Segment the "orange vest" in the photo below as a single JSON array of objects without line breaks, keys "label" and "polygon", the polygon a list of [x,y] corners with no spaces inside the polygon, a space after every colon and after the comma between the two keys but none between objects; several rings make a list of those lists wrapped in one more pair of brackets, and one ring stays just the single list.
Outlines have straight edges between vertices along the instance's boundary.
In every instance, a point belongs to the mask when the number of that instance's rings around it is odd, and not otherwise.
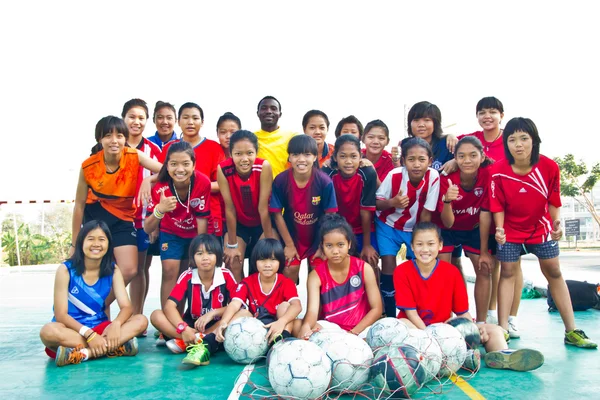
[{"label": "orange vest", "polygon": [[136,149],[125,147],[121,156],[119,164],[119,169],[113,173],[107,173],[106,168],[103,150],[90,157],[82,163],[82,167],[85,179],[89,188],[86,204],[90,204],[99,202],[105,210],[109,212],[117,218],[127,221],[133,221],[135,216],[136,208],[134,201],[136,194],[138,175],[140,165]]}]

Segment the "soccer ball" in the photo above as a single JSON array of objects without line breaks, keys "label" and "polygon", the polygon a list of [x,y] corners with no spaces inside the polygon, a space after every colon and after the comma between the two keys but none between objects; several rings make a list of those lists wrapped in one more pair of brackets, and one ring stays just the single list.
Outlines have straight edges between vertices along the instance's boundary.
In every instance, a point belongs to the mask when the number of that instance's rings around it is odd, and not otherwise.
[{"label": "soccer ball", "polygon": [[439,374],[441,376],[450,376],[460,368],[463,364],[467,354],[467,348],[465,340],[459,331],[451,325],[443,323],[436,323],[428,326],[425,330],[431,334],[438,342],[442,351],[443,356],[442,365]]},{"label": "soccer ball", "polygon": [[372,382],[374,389],[374,397],[389,399],[408,398],[416,392],[425,382],[426,377],[424,369],[420,365],[419,359],[421,355],[419,351],[410,345],[393,345],[383,347],[376,352],[371,368]]},{"label": "soccer ball", "polygon": [[323,350],[312,342],[301,340],[288,340],[274,345],[269,357],[268,374],[269,381],[275,392],[280,396],[292,396],[299,399],[313,399],[320,398],[326,391],[331,380],[331,362]]},{"label": "soccer ball", "polygon": [[317,332],[312,335],[309,340],[323,349],[332,363],[332,376],[331,389],[337,391],[356,391],[369,380],[369,370],[373,357],[373,353],[368,344],[357,336],[343,331],[329,331],[327,332]]},{"label": "soccer ball", "polygon": [[481,338],[480,334],[479,329],[475,323],[468,319],[459,317],[451,318],[447,323],[455,327],[461,334],[465,340],[466,344],[469,349],[477,349],[481,343]]},{"label": "soccer ball", "polygon": [[374,351],[382,346],[394,344],[402,344],[408,332],[406,325],[396,318],[388,317],[379,320],[372,325],[367,334],[366,340],[369,345]]},{"label": "soccer ball", "polygon": [[421,354],[420,363],[425,372],[425,382],[427,382],[435,377],[439,373],[443,359],[442,349],[436,339],[427,331],[418,329],[409,329],[403,343],[404,344],[412,346]]},{"label": "soccer ball", "polygon": [[258,319],[251,317],[242,317],[231,322],[225,331],[225,337],[224,346],[225,350],[232,360],[244,364],[249,364],[259,357],[264,356],[268,350],[267,334],[267,330]]}]

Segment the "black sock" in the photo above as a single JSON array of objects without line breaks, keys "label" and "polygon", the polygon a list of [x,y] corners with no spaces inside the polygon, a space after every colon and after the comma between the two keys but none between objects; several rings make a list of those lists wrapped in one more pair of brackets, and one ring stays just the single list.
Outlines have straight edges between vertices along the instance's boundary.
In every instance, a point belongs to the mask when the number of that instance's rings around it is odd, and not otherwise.
[{"label": "black sock", "polygon": [[221,343],[217,342],[215,333],[211,333],[203,337],[203,342],[206,346],[208,350],[211,355],[215,353],[219,350]]},{"label": "black sock", "polygon": [[381,282],[380,287],[384,303],[384,310],[387,317],[395,318],[396,316],[395,291],[393,283],[393,275],[381,274],[380,281]]}]

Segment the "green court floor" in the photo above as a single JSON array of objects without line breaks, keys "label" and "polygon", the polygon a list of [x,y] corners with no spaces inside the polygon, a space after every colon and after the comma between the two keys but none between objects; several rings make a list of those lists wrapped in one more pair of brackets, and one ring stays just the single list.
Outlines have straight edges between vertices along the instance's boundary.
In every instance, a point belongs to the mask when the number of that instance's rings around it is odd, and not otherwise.
[{"label": "green court floor", "polygon": [[[52,284],[54,275],[52,270],[34,270],[30,272],[16,273],[0,272],[0,372],[0,399],[65,399],[69,398],[86,399],[99,398],[180,399],[185,398],[208,399],[236,399],[234,383],[245,367],[232,363],[224,352],[213,357],[209,366],[190,369],[180,363],[183,356],[171,354],[168,349],[154,347],[153,328],[149,328],[149,337],[139,340],[140,352],[139,356],[96,360],[78,365],[57,368],[46,356],[38,336],[40,327],[51,318]],[[600,352],[567,347],[562,344],[563,329],[559,314],[548,314],[545,299],[522,300],[520,314],[521,339],[511,341],[510,348],[529,347],[543,351],[547,363],[538,370],[528,373],[492,370],[484,367],[473,377],[467,381],[474,391],[466,390],[474,398],[499,399],[554,399],[597,398],[600,391]],[[436,393],[426,388],[420,390],[414,398],[451,399],[469,399],[468,395],[455,385],[448,383],[433,389]],[[576,312],[577,324],[596,340],[600,339],[600,311]],[[249,377],[251,383],[265,385],[265,363],[257,365]],[[158,299],[154,295],[146,303],[147,316],[158,305]],[[240,398],[248,398],[253,387],[246,385]],[[260,398],[256,392],[253,398]]]}]

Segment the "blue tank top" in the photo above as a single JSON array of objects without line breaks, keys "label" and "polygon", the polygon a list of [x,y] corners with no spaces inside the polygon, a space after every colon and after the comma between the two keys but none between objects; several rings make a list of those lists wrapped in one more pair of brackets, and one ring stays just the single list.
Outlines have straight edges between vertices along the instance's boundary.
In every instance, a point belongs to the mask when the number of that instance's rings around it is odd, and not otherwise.
[{"label": "blue tank top", "polygon": [[[108,320],[105,310],[105,301],[109,294],[112,288],[113,275],[102,277],[92,286],[88,285],[84,280],[82,276],[76,274],[76,269],[69,260],[64,262],[70,274],[70,279],[68,289],[68,314],[78,322],[91,328],[96,326],[103,322]],[[54,317],[51,321],[56,321]]]}]

